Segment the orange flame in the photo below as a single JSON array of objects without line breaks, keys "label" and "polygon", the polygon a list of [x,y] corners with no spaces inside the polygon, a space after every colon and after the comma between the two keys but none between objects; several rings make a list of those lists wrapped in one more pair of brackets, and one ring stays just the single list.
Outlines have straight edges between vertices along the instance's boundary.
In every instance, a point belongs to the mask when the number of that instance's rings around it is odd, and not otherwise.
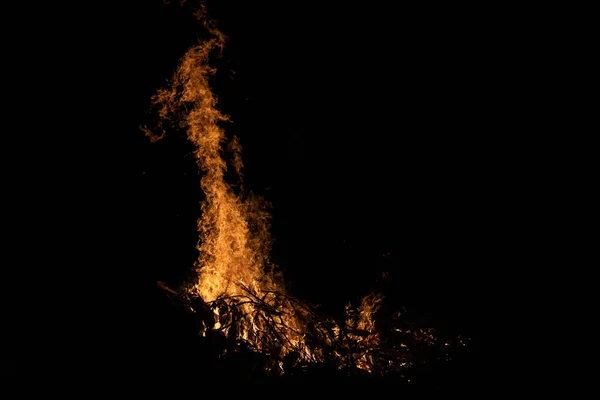
[{"label": "orange flame", "polygon": [[[225,141],[225,132],[218,124],[229,119],[216,108],[217,100],[209,85],[209,77],[216,71],[208,65],[209,56],[214,49],[223,50],[225,37],[208,22],[213,37],[189,49],[182,58],[169,87],[160,89],[152,99],[154,105],[158,106],[158,114],[160,118],[160,135],[145,128],[146,133],[153,141],[161,139],[166,131],[164,124],[177,119],[181,128],[186,129],[188,139],[194,144],[197,163],[203,174],[200,183],[206,198],[201,205],[202,214],[198,221],[199,242],[197,248],[199,255],[196,264],[199,279],[188,291],[200,296],[205,302],[210,303],[225,297],[250,298],[259,294],[263,303],[281,309],[281,294],[285,294],[284,286],[268,259],[271,241],[269,233],[269,214],[265,209],[263,200],[251,194],[245,198],[235,193],[234,189],[225,180],[226,163],[222,156],[222,146]],[[241,338],[254,341],[258,348],[264,339],[258,337],[270,334],[264,329],[264,321],[254,311],[254,303],[249,301],[241,307],[241,314],[246,316],[247,323],[236,334]],[[288,342],[284,347],[284,352],[302,345],[302,327],[295,316],[297,312],[288,302],[279,316],[281,327],[286,327],[284,335]],[[234,155],[233,165],[241,182],[243,165],[238,139],[234,138],[229,145]],[[215,325],[209,328],[218,329],[224,327],[218,307],[214,306]]]}]

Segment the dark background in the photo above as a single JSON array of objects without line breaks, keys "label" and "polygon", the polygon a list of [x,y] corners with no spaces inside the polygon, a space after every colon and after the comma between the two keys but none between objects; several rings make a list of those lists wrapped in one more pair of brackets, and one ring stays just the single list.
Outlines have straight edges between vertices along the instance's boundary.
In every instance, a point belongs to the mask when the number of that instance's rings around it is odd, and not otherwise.
[{"label": "dark background", "polygon": [[[496,94],[506,78],[498,32],[489,31],[494,17],[490,11],[451,7],[413,7],[372,4],[356,7],[334,3],[288,2],[284,5],[208,1],[208,12],[228,39],[223,57],[215,62],[218,72],[212,82],[221,109],[234,121],[223,125],[229,138],[237,134],[242,146],[246,187],[272,203],[273,261],[283,270],[291,291],[333,313],[372,290],[384,289],[389,307],[406,306],[456,330],[474,334],[487,315],[480,295],[494,285],[494,276],[502,272],[502,233],[497,228],[504,212],[497,150],[505,127],[497,111],[504,107]],[[133,269],[140,285],[151,287],[157,279],[177,287],[195,260],[196,221],[201,194],[191,145],[176,135],[153,144],[138,130],[139,125],[152,122],[149,97],[170,78],[183,52],[206,34],[191,14],[192,2],[183,7],[149,1],[132,10],[126,31],[111,57],[118,67],[121,86],[113,93],[123,117],[110,135],[120,155],[122,188],[114,197],[123,199],[123,216],[119,219],[132,261],[122,268]],[[391,278],[383,283],[381,272],[388,272]]]},{"label": "dark background", "polygon": [[[553,287],[540,280],[572,229],[556,233],[555,207],[543,208],[563,193],[555,178],[572,179],[564,152],[542,146],[564,140],[576,119],[558,109],[556,76],[577,77],[556,70],[572,59],[556,50],[562,46],[577,54],[566,19],[545,16],[542,8],[408,4],[377,1],[354,5],[347,2],[242,2],[209,0],[209,12],[229,39],[213,85],[221,108],[235,123],[224,124],[227,134],[241,137],[247,187],[272,202],[274,245],[272,259],[283,270],[292,292],[335,313],[373,288],[383,288],[390,310],[406,306],[431,322],[478,338],[484,326],[512,331],[514,326],[490,310],[501,307],[507,314],[522,308],[510,287],[519,282],[526,293],[539,286]],[[23,141],[14,147],[5,142],[8,181],[16,180],[16,189],[4,194],[23,209],[6,207],[7,216],[17,222],[9,237],[27,238],[5,269],[24,276],[5,280],[14,293],[8,308],[24,303],[13,325],[29,335],[7,345],[17,361],[39,367],[40,348],[50,352],[41,375],[56,371],[70,353],[74,369],[86,375],[94,368],[108,373],[119,364],[127,375],[131,369],[123,359],[144,361],[161,353],[168,354],[154,365],[172,367],[167,361],[172,353],[189,354],[176,334],[165,334],[176,323],[155,284],[158,279],[176,287],[195,260],[196,222],[201,194],[190,144],[174,135],[153,145],[141,133],[138,125],[151,122],[149,98],[172,74],[181,55],[205,33],[191,15],[192,1],[183,7],[154,0],[35,6],[6,11],[6,20],[23,19],[23,23],[7,23],[6,50],[18,50],[5,58],[5,89],[15,89],[19,96],[6,95],[5,138]],[[541,230],[558,239],[558,247],[536,236]],[[559,134],[550,137],[560,119],[570,122],[559,127]],[[381,272],[390,272],[391,280],[381,282]],[[529,196],[546,183],[548,190]],[[541,254],[547,254],[548,263],[539,263]]]},{"label": "dark background", "polygon": [[[528,233],[513,215],[523,197],[504,172],[515,170],[521,142],[509,134],[529,129],[515,123],[515,116],[525,112],[526,94],[510,92],[527,46],[508,48],[513,25],[494,9],[435,5],[400,5],[381,1],[355,6],[340,2],[286,2],[284,6],[258,2],[208,1],[208,12],[228,39],[223,57],[213,62],[218,71],[212,82],[221,109],[233,122],[223,124],[228,137],[239,136],[242,147],[246,187],[272,203],[273,262],[281,268],[292,294],[321,306],[325,313],[337,314],[372,290],[384,292],[387,310],[406,308],[413,319],[424,319],[424,324],[477,338],[495,316],[488,305],[489,292],[502,294],[494,301],[502,303],[511,293],[503,293],[505,282],[519,278],[510,265],[526,265],[530,260],[517,255]],[[55,276],[71,261],[75,267],[62,275],[67,286],[56,309],[64,310],[69,333],[60,339],[77,342],[76,357],[122,359],[130,350],[134,361],[171,353],[187,354],[171,327],[176,323],[155,284],[159,279],[176,288],[188,274],[196,258],[196,225],[202,196],[191,144],[176,134],[152,144],[138,128],[153,122],[149,98],[171,77],[183,53],[207,34],[192,14],[193,2],[182,6],[147,0],[118,5],[102,3],[65,13],[57,37],[46,38],[50,48],[46,57],[57,69],[39,76],[49,84],[47,103],[57,121],[41,128],[54,142],[72,133],[64,142],[65,158],[55,157],[64,168],[46,176],[67,176],[68,198],[47,211],[67,235],[43,232],[44,240],[50,236],[61,267],[44,269]],[[74,225],[67,226],[60,208],[74,216]],[[518,184],[525,185],[536,178],[525,176]]]}]

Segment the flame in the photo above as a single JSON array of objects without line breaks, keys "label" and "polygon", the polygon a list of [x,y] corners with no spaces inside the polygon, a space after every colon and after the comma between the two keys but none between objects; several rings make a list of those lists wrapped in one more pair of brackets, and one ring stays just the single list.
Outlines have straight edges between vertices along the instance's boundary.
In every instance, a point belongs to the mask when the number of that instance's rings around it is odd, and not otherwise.
[{"label": "flame", "polygon": [[[237,313],[236,318],[245,320],[243,324],[238,324],[235,335],[239,338],[252,341],[259,350],[263,350],[266,343],[278,338],[285,338],[285,342],[280,350],[284,353],[300,349],[302,354],[310,356],[303,342],[303,327],[296,314],[302,313],[287,295],[283,284],[268,259],[271,241],[269,233],[269,215],[262,200],[255,195],[241,196],[225,179],[227,164],[222,156],[225,133],[219,124],[230,119],[216,108],[217,100],[209,85],[209,77],[216,72],[208,63],[209,57],[213,51],[223,49],[226,37],[205,17],[205,24],[212,35],[210,39],[199,43],[188,50],[181,60],[169,87],[160,89],[152,98],[152,103],[157,106],[160,119],[159,134],[145,128],[146,135],[153,141],[160,140],[166,133],[168,124],[175,120],[185,130],[189,141],[194,144],[197,164],[203,174],[200,182],[205,198],[201,205],[202,212],[197,224],[199,236],[197,249],[200,254],[195,264],[199,279],[188,289],[190,294],[198,295],[208,304],[213,305],[214,323],[211,328],[229,333],[232,324],[217,305],[223,303],[225,299],[236,299]],[[232,163],[241,183],[243,166],[239,141],[234,137],[229,145],[235,156]],[[258,309],[257,303],[269,311]],[[272,314],[278,315],[274,320]]]},{"label": "flame", "polygon": [[[310,307],[287,292],[282,278],[269,260],[269,254],[272,241],[269,232],[270,216],[262,199],[243,190],[243,165],[239,140],[234,136],[227,145],[234,158],[229,163],[237,175],[238,184],[234,185],[226,181],[227,162],[223,156],[227,138],[220,124],[230,119],[217,109],[217,100],[209,84],[209,78],[217,71],[209,65],[209,58],[214,54],[220,55],[225,46],[226,38],[206,15],[203,5],[197,14],[211,35],[188,50],[182,58],[168,86],[158,90],[151,100],[158,111],[159,120],[156,132],[144,127],[145,134],[153,141],[160,140],[167,132],[177,126],[185,131],[187,138],[194,146],[194,155],[201,174],[200,185],[205,197],[201,204],[201,216],[196,223],[199,236],[197,248],[198,256],[195,266],[198,279],[186,288],[185,296],[196,301],[189,308],[202,315],[202,336],[214,331],[224,335],[236,344],[244,343],[254,349],[271,355],[275,361],[269,367],[277,373],[283,373],[286,360],[294,359],[296,363],[312,363],[334,359],[341,367],[350,365],[372,373],[381,359],[374,357],[373,352],[382,341],[375,328],[374,317],[384,298],[377,294],[369,294],[362,299],[357,309],[350,305],[346,307],[346,321],[342,323],[319,315]],[[406,358],[399,353],[384,359],[384,369],[393,364],[399,367],[407,366]]]}]

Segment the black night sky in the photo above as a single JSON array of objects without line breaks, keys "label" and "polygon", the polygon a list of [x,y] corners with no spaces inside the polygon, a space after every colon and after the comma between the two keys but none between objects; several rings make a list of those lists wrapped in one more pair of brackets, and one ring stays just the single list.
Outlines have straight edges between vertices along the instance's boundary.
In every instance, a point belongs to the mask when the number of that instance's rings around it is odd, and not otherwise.
[{"label": "black night sky", "polygon": [[[489,318],[479,298],[493,271],[501,268],[493,226],[499,217],[494,186],[497,175],[491,163],[495,139],[502,129],[489,98],[502,79],[497,70],[500,61],[493,56],[496,40],[485,30],[492,16],[485,10],[475,16],[457,6],[406,6],[383,2],[351,4],[347,2],[253,2],[209,1],[208,12],[228,39],[224,54],[213,62],[218,71],[213,80],[220,109],[233,120],[223,125],[228,136],[240,137],[246,187],[271,203],[273,246],[272,260],[281,268],[292,292],[332,313],[372,290],[385,290],[388,307],[404,307],[440,326],[476,337],[482,320]],[[116,78],[110,106],[112,130],[107,137],[117,148],[119,188],[113,196],[120,210],[116,219],[127,255],[115,270],[133,277],[141,297],[135,308],[145,308],[147,326],[152,326],[155,283],[160,280],[177,287],[195,260],[196,226],[202,194],[191,145],[177,134],[152,144],[138,128],[153,122],[149,98],[170,78],[182,54],[206,33],[191,14],[192,3],[181,6],[148,0],[123,13],[124,33],[118,37],[109,63]],[[390,279],[382,281],[383,272],[389,273]]]}]

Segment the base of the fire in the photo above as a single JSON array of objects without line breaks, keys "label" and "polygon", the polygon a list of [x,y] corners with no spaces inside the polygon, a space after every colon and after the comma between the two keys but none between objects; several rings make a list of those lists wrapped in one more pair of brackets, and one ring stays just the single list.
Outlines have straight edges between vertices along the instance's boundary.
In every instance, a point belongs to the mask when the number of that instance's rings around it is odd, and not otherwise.
[{"label": "base of the fire", "polygon": [[195,350],[201,355],[197,362],[214,375],[222,374],[235,375],[243,379],[276,381],[337,380],[356,382],[391,382],[405,384],[452,378],[448,366],[468,350],[469,337],[441,337],[432,329],[411,321],[399,312],[384,316],[376,324],[372,316],[377,314],[383,300],[382,296],[373,294],[366,296],[358,307],[345,306],[343,321],[323,316],[312,306],[289,295],[271,291],[256,292],[244,286],[243,295],[223,296],[206,303],[200,295],[189,290],[177,292],[162,282],[157,283],[163,298],[183,322],[188,338],[193,337]]}]

